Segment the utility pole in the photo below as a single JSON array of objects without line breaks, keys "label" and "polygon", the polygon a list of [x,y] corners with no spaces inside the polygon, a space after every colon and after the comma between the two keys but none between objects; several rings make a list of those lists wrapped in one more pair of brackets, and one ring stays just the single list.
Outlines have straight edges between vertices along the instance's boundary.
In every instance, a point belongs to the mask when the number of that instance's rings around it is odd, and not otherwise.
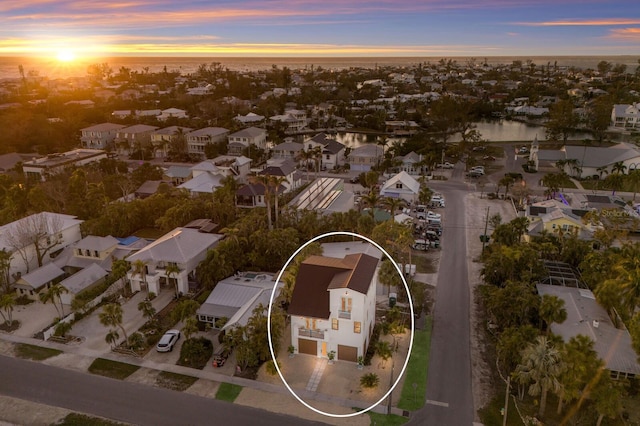
[{"label": "utility pole", "polygon": [[487,210],[485,222],[484,234],[482,240],[482,253],[484,253],[486,241],[487,241],[488,222],[489,218],[489,211],[490,207],[488,205]]},{"label": "utility pole", "polygon": [[508,376],[507,381],[507,386],[506,390],[505,401],[503,417],[503,426],[506,426],[507,422],[507,415],[509,398],[510,386],[510,376]]}]

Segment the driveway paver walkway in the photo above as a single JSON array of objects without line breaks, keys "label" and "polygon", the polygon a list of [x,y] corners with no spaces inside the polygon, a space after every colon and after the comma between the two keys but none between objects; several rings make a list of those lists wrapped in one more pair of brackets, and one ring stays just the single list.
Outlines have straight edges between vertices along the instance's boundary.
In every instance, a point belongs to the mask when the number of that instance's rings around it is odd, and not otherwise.
[{"label": "driveway paver walkway", "polygon": [[316,359],[316,364],[313,372],[306,387],[306,391],[316,391],[321,379],[327,364],[327,360],[322,358]]}]

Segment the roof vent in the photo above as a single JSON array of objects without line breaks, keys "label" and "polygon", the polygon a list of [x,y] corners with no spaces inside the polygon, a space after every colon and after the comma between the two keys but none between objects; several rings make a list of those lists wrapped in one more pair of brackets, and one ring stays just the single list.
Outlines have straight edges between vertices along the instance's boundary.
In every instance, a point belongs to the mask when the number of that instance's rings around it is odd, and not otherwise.
[{"label": "roof vent", "polygon": [[599,326],[599,321],[597,320],[593,320],[593,326],[594,328],[598,328]]}]

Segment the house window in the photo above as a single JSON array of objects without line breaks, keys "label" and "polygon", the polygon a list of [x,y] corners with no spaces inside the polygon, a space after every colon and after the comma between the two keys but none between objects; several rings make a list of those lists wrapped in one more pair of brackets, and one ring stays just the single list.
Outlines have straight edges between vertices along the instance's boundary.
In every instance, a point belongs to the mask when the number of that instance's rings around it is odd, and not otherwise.
[{"label": "house window", "polygon": [[338,330],[339,328],[339,322],[337,318],[332,318],[332,329],[334,330]]},{"label": "house window", "polygon": [[327,160],[330,160],[330,154],[327,154],[326,157]]},{"label": "house window", "polygon": [[395,188],[397,189],[401,189],[403,188],[403,184],[401,183],[396,183]]},{"label": "house window", "polygon": [[94,250],[94,256],[97,258],[99,258],[99,252],[96,250]]},{"label": "house window", "polygon": [[352,298],[344,297],[342,297],[341,300],[341,310],[347,312],[351,312],[352,310]]},{"label": "house window", "polygon": [[314,330],[317,329],[316,323],[316,319],[313,319],[305,318],[305,323],[306,327],[305,328]]},{"label": "house window", "polygon": [[91,253],[90,250],[86,249],[85,252],[85,256],[90,257],[91,257]]},{"label": "house window", "polygon": [[361,332],[361,322],[356,321],[355,323],[354,321],[354,333],[360,334]]}]

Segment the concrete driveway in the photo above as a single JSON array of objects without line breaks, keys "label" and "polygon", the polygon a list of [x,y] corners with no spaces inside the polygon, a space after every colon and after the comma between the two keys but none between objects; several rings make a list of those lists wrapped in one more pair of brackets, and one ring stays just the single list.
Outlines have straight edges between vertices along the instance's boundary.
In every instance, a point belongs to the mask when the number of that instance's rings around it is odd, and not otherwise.
[{"label": "concrete driveway", "polygon": [[[110,345],[105,341],[105,337],[109,329],[100,323],[99,316],[101,309],[97,309],[90,315],[75,323],[70,333],[71,335],[84,338],[80,346],[88,351],[93,351],[99,353],[106,353],[110,352]],[[146,321],[137,307],[139,302],[143,301],[147,296],[145,292],[138,292],[122,305],[123,311],[123,324],[128,336],[139,329]],[[160,293],[152,302],[156,310],[159,311],[171,302],[174,296],[173,291],[165,290]],[[125,338],[121,334],[120,339]]]},{"label": "concrete driveway", "polygon": [[[21,324],[20,328],[14,331],[13,334],[23,337],[33,337],[34,334],[39,332],[52,324],[54,319],[59,316],[55,308],[52,303],[44,304],[38,301],[36,301],[27,305],[20,305],[15,307],[13,313],[13,320],[19,320]],[[65,307],[65,313],[69,312],[68,307]]]}]

